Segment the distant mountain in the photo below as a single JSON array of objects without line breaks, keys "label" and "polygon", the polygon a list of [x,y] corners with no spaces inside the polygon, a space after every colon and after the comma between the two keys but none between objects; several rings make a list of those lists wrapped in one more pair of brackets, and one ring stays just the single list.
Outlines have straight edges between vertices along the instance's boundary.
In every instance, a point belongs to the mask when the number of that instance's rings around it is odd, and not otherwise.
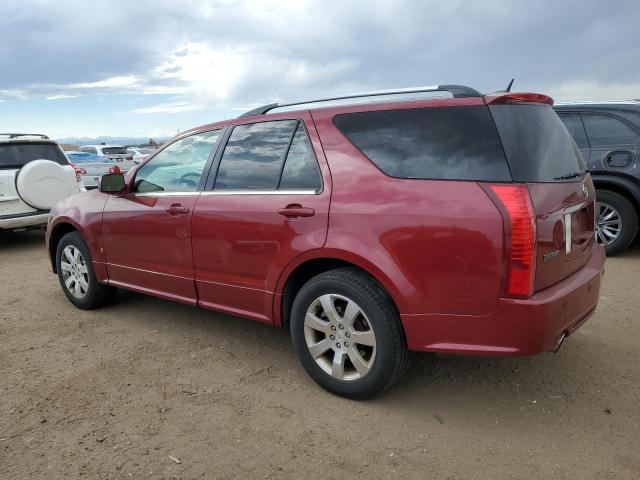
[{"label": "distant mountain", "polygon": [[[150,137],[123,137],[101,136],[98,137],[59,138],[55,139],[58,143],[63,144],[78,145],[99,144],[103,143],[107,144],[128,145],[135,145],[148,144]],[[152,139],[158,143],[162,143],[170,137],[157,137]]]}]

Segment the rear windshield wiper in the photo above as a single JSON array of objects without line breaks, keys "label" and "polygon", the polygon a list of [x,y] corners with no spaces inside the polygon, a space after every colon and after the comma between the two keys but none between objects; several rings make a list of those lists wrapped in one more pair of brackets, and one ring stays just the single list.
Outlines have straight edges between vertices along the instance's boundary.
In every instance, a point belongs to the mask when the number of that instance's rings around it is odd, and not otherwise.
[{"label": "rear windshield wiper", "polygon": [[586,172],[584,171],[575,171],[577,172],[572,172],[556,177],[552,178],[555,180],[562,180],[576,178],[580,177]]}]

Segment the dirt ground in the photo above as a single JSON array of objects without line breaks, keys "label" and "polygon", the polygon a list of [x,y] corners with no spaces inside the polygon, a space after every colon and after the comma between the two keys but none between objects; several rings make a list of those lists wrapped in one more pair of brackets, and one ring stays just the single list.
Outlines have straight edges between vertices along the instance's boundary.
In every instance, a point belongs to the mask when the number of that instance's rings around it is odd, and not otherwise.
[{"label": "dirt ground", "polygon": [[600,305],[593,319],[566,341],[560,353],[527,358],[482,358],[422,355],[418,364],[399,385],[374,400],[359,403],[334,397],[317,387],[299,366],[286,331],[136,294],[122,293],[114,305],[92,312],[76,310],[63,296],[55,276],[50,273],[41,233],[0,234],[0,479],[139,478],[254,478],[329,479],[342,477],[448,479],[639,479],[640,471],[640,244],[608,261]]}]

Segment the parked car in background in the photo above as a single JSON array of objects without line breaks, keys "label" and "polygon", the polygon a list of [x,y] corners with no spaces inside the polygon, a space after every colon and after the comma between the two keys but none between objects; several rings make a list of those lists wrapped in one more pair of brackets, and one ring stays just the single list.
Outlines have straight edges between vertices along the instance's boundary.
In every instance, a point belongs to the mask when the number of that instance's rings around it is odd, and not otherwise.
[{"label": "parked car in background", "polygon": [[563,103],[555,106],[556,111],[572,135],[586,161],[597,191],[596,224],[597,241],[605,246],[608,254],[613,255],[626,249],[635,239],[638,229],[638,220],[640,212],[640,166],[638,162],[640,155],[640,101],[625,102],[585,103]]},{"label": "parked car in background", "polygon": [[150,148],[130,147],[126,150],[133,155],[133,160],[136,165],[139,164],[150,155],[156,151]]},{"label": "parked car in background", "polygon": [[46,224],[49,216],[49,210],[58,200],[82,191],[81,180],[56,142],[45,135],[37,134],[8,133],[0,135],[0,230],[13,230],[31,227],[40,227]]},{"label": "parked car in background", "polygon": [[[104,174],[100,189],[56,204],[46,236],[53,269],[67,298],[79,308],[95,308],[111,300],[116,286],[289,328],[297,355],[310,376],[328,391],[355,399],[377,394],[398,380],[408,364],[410,351],[487,355],[529,355],[558,349],[564,340],[591,316],[596,308],[605,258],[604,248],[594,242],[595,188],[576,145],[544,95],[515,93],[483,95],[468,87],[448,85],[261,107],[237,118],[196,128],[180,135],[128,175]],[[430,98],[399,99],[395,93],[430,94]]]},{"label": "parked car in background", "polygon": [[126,173],[135,165],[133,155],[124,147],[120,145],[85,145],[80,147],[80,151],[91,153],[113,160],[116,165],[120,168],[121,172]]},{"label": "parked car in background", "polygon": [[102,157],[92,153],[81,151],[64,151],[70,163],[76,168],[77,173],[81,175],[85,187],[89,189],[98,187],[101,176],[107,173],[121,173],[120,169],[112,159],[106,157]]}]

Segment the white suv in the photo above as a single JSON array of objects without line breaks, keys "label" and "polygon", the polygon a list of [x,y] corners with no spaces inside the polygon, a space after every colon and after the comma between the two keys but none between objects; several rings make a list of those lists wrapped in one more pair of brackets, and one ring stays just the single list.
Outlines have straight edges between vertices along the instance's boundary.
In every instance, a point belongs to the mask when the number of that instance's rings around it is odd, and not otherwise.
[{"label": "white suv", "polygon": [[57,143],[51,140],[45,135],[12,133],[14,134],[0,134],[0,230],[13,230],[46,225],[51,207],[59,200],[84,190],[79,176]]},{"label": "white suv", "polygon": [[134,166],[135,166],[133,154],[128,151],[124,146],[118,145],[112,145],[103,144],[99,145],[85,145],[80,147],[80,151],[84,152],[93,153],[99,156],[112,160],[119,168],[122,173],[128,172]]}]

